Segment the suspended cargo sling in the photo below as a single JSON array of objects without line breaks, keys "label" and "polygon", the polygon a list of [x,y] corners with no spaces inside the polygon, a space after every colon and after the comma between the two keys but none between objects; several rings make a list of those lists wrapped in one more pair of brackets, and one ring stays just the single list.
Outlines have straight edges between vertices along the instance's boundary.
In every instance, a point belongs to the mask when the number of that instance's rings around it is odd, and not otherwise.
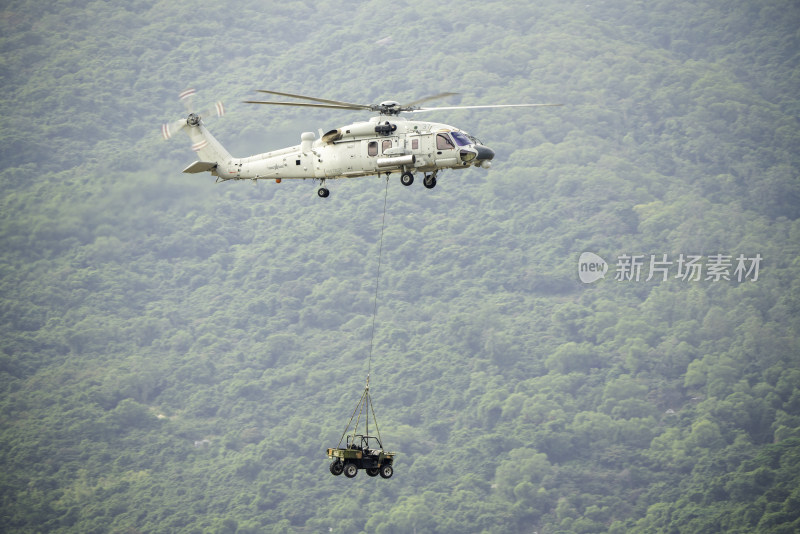
[{"label": "suspended cargo sling", "polygon": [[[369,391],[368,383],[342,435],[336,448],[327,448],[327,455],[332,461],[330,465],[330,471],[335,477],[344,473],[347,478],[355,477],[359,469],[365,469],[368,475],[373,477],[378,475],[387,479],[393,475],[393,464],[395,453],[384,450]],[[363,413],[365,421],[365,430],[363,434],[358,433],[359,425]],[[369,429],[369,421],[371,413],[376,434],[370,436]],[[355,417],[357,419],[351,433],[347,433]],[[341,447],[344,440],[345,446]]]},{"label": "suspended cargo sling", "polygon": [[[387,177],[382,224],[372,323],[372,332],[370,341],[368,371],[365,389],[342,435],[336,448],[327,448],[328,458],[332,460],[330,467],[330,471],[333,475],[338,476],[344,473],[346,477],[351,478],[355,477],[360,469],[366,470],[367,474],[372,477],[379,475],[383,478],[388,479],[393,475],[393,465],[395,453],[384,450],[371,398],[369,385],[378,297],[378,288],[382,255],[383,233],[385,227],[386,201],[388,193],[388,179]],[[365,433],[359,433],[359,427],[363,414]],[[370,435],[370,414],[376,434]],[[351,433],[348,432],[355,417],[355,423]]]}]

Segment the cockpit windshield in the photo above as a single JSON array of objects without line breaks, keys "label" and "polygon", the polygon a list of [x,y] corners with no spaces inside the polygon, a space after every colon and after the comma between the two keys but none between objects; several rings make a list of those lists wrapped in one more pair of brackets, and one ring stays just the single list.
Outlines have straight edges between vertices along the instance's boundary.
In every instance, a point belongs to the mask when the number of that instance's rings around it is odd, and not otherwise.
[{"label": "cockpit windshield", "polygon": [[451,134],[456,143],[460,146],[464,146],[468,145],[472,143],[470,139],[464,134],[460,132],[454,131]]}]

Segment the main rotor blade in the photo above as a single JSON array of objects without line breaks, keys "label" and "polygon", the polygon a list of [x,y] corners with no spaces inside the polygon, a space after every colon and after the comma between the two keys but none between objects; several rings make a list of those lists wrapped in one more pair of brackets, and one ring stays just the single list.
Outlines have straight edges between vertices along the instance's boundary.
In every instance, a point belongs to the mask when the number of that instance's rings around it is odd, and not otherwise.
[{"label": "main rotor blade", "polygon": [[[296,94],[265,90],[255,90],[258,92],[301,99],[327,104],[329,104],[350,109],[364,109],[369,110],[371,106],[350,103],[346,102],[312,97]],[[304,105],[299,103],[295,104],[287,103],[286,105]]]},{"label": "main rotor blade", "polygon": [[457,95],[459,93],[447,92],[443,92],[438,94],[422,98],[403,105],[400,107],[406,108],[415,106],[428,101]]},{"label": "main rotor blade", "polygon": [[463,106],[452,106],[428,108],[422,108],[408,111],[413,113],[444,110],[478,109],[499,108],[526,107],[554,107],[561,106],[564,104],[507,104],[503,105],[485,105]]},{"label": "main rotor blade", "polygon": [[243,103],[257,104],[274,105],[288,106],[307,107],[324,108],[346,110],[369,110],[372,109],[368,106],[353,105],[351,106],[344,105],[322,104],[303,103],[295,102],[283,102],[261,101],[256,101],[248,100]]}]

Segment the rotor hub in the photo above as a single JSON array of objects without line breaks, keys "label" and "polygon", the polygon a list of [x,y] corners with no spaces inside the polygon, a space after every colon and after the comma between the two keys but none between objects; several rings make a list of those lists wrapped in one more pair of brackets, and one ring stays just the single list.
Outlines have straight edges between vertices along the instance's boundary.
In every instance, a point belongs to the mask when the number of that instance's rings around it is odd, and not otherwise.
[{"label": "rotor hub", "polygon": [[377,107],[376,111],[378,111],[382,114],[389,115],[396,115],[405,110],[397,101],[385,101],[380,103]]}]

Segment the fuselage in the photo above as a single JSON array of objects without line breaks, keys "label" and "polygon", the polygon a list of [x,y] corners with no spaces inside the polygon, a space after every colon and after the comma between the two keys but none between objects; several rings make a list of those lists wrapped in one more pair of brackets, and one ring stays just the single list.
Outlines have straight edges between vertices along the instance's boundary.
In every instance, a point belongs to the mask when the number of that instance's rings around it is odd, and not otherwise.
[{"label": "fuselage", "polygon": [[488,168],[495,153],[465,132],[445,124],[422,121],[411,121],[397,116],[378,116],[364,122],[358,122],[329,132],[318,138],[311,132],[302,133],[300,145],[243,158],[232,158],[227,162],[218,161],[214,173],[222,179],[275,179],[310,178],[323,180],[336,178],[355,177],[395,172],[434,172],[445,168],[462,169],[473,165]]}]

